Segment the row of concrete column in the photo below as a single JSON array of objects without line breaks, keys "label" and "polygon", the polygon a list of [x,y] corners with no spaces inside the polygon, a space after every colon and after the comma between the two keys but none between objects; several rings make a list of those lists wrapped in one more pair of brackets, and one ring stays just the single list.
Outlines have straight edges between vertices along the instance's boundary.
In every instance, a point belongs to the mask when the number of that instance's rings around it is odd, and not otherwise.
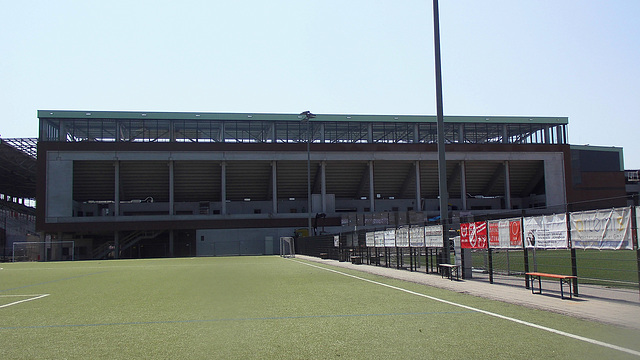
[{"label": "row of concrete column", "polygon": [[[320,161],[320,168],[321,212],[327,213],[326,188],[326,161]],[[374,161],[370,160],[368,163],[368,171],[369,181],[368,198],[370,202],[370,211],[375,211],[375,198]],[[271,164],[272,171],[271,175],[272,179],[272,199],[273,213],[278,213],[278,194],[277,171],[277,161],[272,161]],[[467,210],[466,185],[466,172],[465,161],[459,161],[459,174],[454,174],[454,176],[460,176],[462,210]],[[511,196],[509,166],[509,161],[503,161],[504,181],[505,186],[504,190],[505,206],[506,209],[511,209]],[[221,214],[227,214],[226,177],[226,162],[221,162]],[[421,210],[421,188],[420,161],[414,161],[415,179],[415,198],[417,210]],[[169,203],[170,215],[174,215],[174,161],[169,161]],[[115,213],[120,215],[120,162],[116,160],[115,169]]]},{"label": "row of concrete column", "polygon": [[[321,208],[323,213],[327,213],[327,202],[326,161],[320,161],[320,190]],[[277,161],[271,161],[271,177],[273,213],[278,213],[278,192]],[[221,169],[221,214],[227,214],[227,196],[226,192],[227,184],[227,165],[224,161],[220,163]],[[369,184],[369,206],[371,212],[375,211],[375,197],[374,164],[373,160],[368,160]],[[459,162],[460,189],[462,205],[462,210],[467,210],[466,183],[466,174],[465,161]],[[503,164],[505,190],[504,188],[505,208],[511,209],[511,189],[509,175],[509,161],[504,161]],[[174,162],[169,160],[169,207],[170,215],[174,215]],[[415,198],[417,210],[421,210],[420,165],[420,161],[414,161],[415,179]],[[116,160],[115,169],[115,213],[120,215],[120,162]]]}]

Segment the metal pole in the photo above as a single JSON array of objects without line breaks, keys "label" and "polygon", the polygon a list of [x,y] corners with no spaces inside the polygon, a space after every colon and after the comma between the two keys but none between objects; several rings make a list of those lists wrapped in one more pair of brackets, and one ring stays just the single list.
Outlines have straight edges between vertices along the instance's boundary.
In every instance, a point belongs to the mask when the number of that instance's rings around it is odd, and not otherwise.
[{"label": "metal pole", "polygon": [[307,185],[308,203],[308,207],[307,211],[308,215],[308,236],[312,236],[311,209],[312,203],[311,198],[311,194],[310,171],[310,144],[311,140],[310,125],[310,120],[308,116],[307,119],[307,175]]},{"label": "metal pole", "polygon": [[308,236],[311,236],[312,232],[311,214],[312,209],[311,208],[312,204],[311,197],[310,167],[310,143],[312,138],[310,128],[310,119],[317,117],[309,111],[303,111],[298,117],[302,121],[306,121],[307,143],[307,193],[308,197],[307,201],[308,229]]},{"label": "metal pole", "polygon": [[446,168],[444,130],[443,100],[442,91],[441,61],[440,46],[439,19],[438,0],[433,0],[434,33],[435,67],[436,89],[437,123],[438,161],[439,186],[440,202],[440,217],[443,229],[444,261],[450,264],[450,248],[448,220],[448,196]]}]

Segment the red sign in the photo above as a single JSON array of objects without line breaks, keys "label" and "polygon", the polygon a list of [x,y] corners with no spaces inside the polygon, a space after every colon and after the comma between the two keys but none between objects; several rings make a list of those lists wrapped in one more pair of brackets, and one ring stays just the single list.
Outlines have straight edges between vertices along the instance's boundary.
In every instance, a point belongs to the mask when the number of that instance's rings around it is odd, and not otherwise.
[{"label": "red sign", "polygon": [[486,222],[482,221],[483,222],[463,223],[460,226],[461,244],[461,248],[482,249],[487,248],[487,229]]},{"label": "red sign", "polygon": [[521,247],[522,245],[522,237],[521,224],[521,220],[513,220],[509,222],[510,234],[510,245],[512,246],[516,246]]},{"label": "red sign", "polygon": [[500,245],[500,229],[499,222],[489,222],[489,239],[490,245],[492,248],[501,246]]}]

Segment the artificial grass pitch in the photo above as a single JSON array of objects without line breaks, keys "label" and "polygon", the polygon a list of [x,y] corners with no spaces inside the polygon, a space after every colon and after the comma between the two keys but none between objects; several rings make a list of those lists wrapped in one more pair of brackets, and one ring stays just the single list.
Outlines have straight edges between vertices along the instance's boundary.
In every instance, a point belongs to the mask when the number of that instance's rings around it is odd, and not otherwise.
[{"label": "artificial grass pitch", "polygon": [[[45,263],[4,263],[0,272],[0,359],[108,359],[243,358],[316,359],[339,358],[367,359],[410,358],[506,358],[634,358],[628,354],[576,340],[310,266],[297,259],[264,256],[245,257],[136,260]],[[455,302],[538,323],[542,325],[640,351],[637,340],[640,333],[563,316],[357,272],[349,272],[358,276]],[[17,301],[46,294],[49,296],[12,304]]]}]

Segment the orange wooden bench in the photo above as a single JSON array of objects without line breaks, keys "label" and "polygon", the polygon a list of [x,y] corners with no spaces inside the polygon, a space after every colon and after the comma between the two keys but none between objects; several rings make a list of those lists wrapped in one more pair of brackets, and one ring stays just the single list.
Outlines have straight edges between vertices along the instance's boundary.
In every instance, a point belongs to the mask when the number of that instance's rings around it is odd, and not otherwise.
[{"label": "orange wooden bench", "polygon": [[576,276],[545,273],[535,272],[527,272],[526,275],[529,276],[532,293],[535,293],[534,281],[537,277],[538,283],[538,294],[542,294],[541,285],[541,277],[547,278],[556,279],[560,280],[561,298],[565,299],[563,290],[564,284],[569,284],[569,298],[572,299],[573,290],[573,280],[578,278]]}]

